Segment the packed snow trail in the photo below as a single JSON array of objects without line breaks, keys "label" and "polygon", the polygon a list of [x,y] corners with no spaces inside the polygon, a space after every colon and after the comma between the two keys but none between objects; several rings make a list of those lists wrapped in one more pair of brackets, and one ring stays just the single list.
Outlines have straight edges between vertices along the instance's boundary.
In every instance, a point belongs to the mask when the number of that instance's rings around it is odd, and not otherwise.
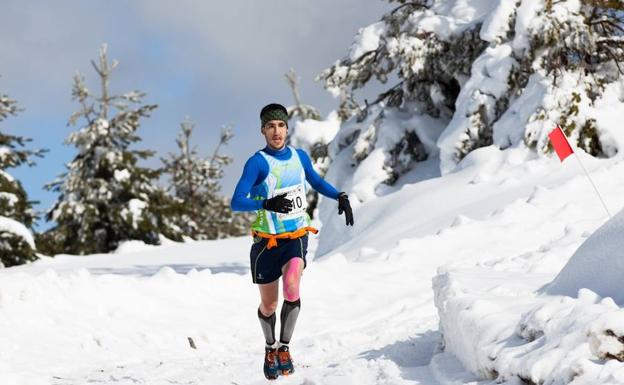
[{"label": "packed snow trail", "polygon": [[[255,313],[259,296],[245,267],[250,239],[245,237],[234,240],[173,245],[115,255],[84,258],[68,256],[2,274],[2,326],[4,330],[26,330],[22,335],[3,336],[1,369],[3,384],[149,384],[265,384],[262,374],[263,340]],[[365,263],[348,264],[344,258],[339,256],[311,263],[305,271],[302,289],[302,311],[291,347],[298,372],[279,381],[301,384],[437,384],[427,366],[439,342],[435,310],[432,304],[430,277],[424,271],[434,268],[434,260],[425,265],[414,265],[405,257],[390,264],[383,256]],[[218,250],[225,251],[225,258],[209,258]],[[59,269],[39,272],[46,263]],[[170,267],[163,267],[153,274],[158,265],[178,267],[180,275]],[[188,336],[196,343],[196,351],[189,346]],[[229,269],[237,272],[212,273]],[[81,267],[86,264],[93,273]]]}]

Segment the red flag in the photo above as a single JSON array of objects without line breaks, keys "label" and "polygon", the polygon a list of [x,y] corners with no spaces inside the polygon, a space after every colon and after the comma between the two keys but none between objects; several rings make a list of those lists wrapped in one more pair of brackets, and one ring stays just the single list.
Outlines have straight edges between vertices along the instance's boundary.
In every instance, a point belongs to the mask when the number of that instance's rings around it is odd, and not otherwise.
[{"label": "red flag", "polygon": [[557,125],[548,135],[552,145],[560,160],[562,162],[570,155],[573,153],[573,150],[569,143],[565,134],[559,126]]}]

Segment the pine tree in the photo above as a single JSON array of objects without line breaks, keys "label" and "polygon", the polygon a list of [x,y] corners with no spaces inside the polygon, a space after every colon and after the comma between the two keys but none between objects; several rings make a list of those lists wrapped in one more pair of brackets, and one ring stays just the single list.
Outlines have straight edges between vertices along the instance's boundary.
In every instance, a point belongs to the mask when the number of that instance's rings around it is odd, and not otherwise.
[{"label": "pine tree", "polygon": [[170,176],[170,185],[169,189],[178,200],[182,203],[180,212],[177,217],[177,222],[184,235],[196,239],[206,239],[207,236],[200,227],[207,197],[202,190],[206,186],[209,175],[209,162],[198,157],[196,148],[191,146],[190,140],[195,124],[187,117],[180,125],[181,131],[176,140],[179,150],[178,154],[169,153],[169,158],[160,158],[164,165],[163,171]]},{"label": "pine tree", "polygon": [[[28,200],[27,195],[20,182],[5,171],[24,164],[31,166],[35,163],[30,159],[34,156],[41,157],[45,150],[26,150],[24,145],[32,139],[10,135],[0,130],[0,265],[8,267],[36,260],[35,245],[32,233],[32,226],[37,217],[32,207],[33,202]],[[16,102],[4,94],[0,94],[0,122],[4,121],[8,116],[16,115],[19,110]]]},{"label": "pine tree", "polygon": [[221,183],[224,173],[224,168],[232,162],[232,158],[219,153],[221,146],[226,145],[233,136],[232,126],[227,126],[222,129],[219,142],[215,148],[209,160],[209,176],[205,194],[209,197],[215,197],[208,202],[207,211],[202,227],[207,234],[209,239],[217,239],[248,234],[253,220],[253,214],[246,212],[232,212],[229,199],[221,195]]},{"label": "pine tree", "polygon": [[525,131],[524,140],[527,145],[540,151],[550,149],[549,142],[544,139],[545,131],[544,122],[556,121],[580,148],[592,155],[600,157],[614,156],[620,150],[601,140],[601,131],[596,122],[596,117],[580,111],[591,109],[597,100],[601,98],[608,87],[621,83],[624,72],[624,4],[620,1],[585,1],[575,7],[568,4],[561,4],[548,0],[538,14],[543,20],[541,24],[529,31],[530,42],[528,59],[520,60],[515,74],[519,79],[516,88],[522,88],[529,81],[516,73],[530,73],[532,68],[536,67],[543,72],[553,88],[553,94],[557,99],[557,112],[542,103],[531,117],[532,125]]},{"label": "pine tree", "polygon": [[117,61],[108,62],[107,47],[103,44],[99,56],[99,63],[91,62],[101,83],[101,93],[95,96],[86,88],[84,76],[78,75],[74,77],[72,96],[81,106],[80,110],[71,115],[68,123],[73,126],[81,119],[86,123],[79,130],[70,134],[66,142],[75,146],[79,152],[67,166],[67,171],[45,187],[60,194],[58,201],[46,214],[47,221],[56,221],[55,226],[43,235],[43,240],[50,251],[75,254],[104,253],[116,249],[121,242],[127,240],[140,240],[150,244],[160,244],[160,235],[175,240],[181,240],[181,232],[170,217],[178,211],[178,204],[167,192],[156,184],[162,171],[141,167],[138,163],[153,156],[154,151],[130,149],[130,146],[142,140],[136,133],[141,123],[157,106],[152,104],[140,105],[144,94],[138,90],[115,96],[109,93],[109,84],[111,73],[118,65]]},{"label": "pine tree", "polygon": [[[417,162],[426,160],[433,151],[424,145],[431,139],[422,137],[423,131],[432,131],[426,124],[439,130],[448,123],[453,115],[460,88],[460,80],[469,76],[472,63],[487,45],[478,38],[478,29],[470,28],[459,33],[450,41],[429,32],[422,31],[414,24],[414,16],[430,10],[432,1],[418,0],[414,1],[399,1],[400,5],[382,17],[381,21],[360,30],[358,36],[378,35],[378,44],[375,49],[363,50],[354,45],[346,57],[319,75],[331,93],[342,98],[338,111],[345,123],[330,148],[330,157],[335,158],[338,152],[344,149],[352,151],[353,167],[363,162],[377,149],[383,153],[382,157],[377,156],[374,161],[381,172],[375,174],[375,186],[379,183],[392,184],[401,176],[413,168]],[[356,102],[355,91],[366,86],[373,77],[385,85],[392,77],[398,80],[373,101],[362,104]],[[355,193],[361,201],[374,195],[374,191]],[[412,120],[418,116],[425,116],[428,118]]]},{"label": "pine tree", "polygon": [[[444,0],[388,0],[399,4],[379,21],[360,30],[347,56],[318,75],[330,92],[341,99],[339,112],[345,122],[330,148],[330,155],[333,159],[346,150],[354,168],[367,161],[368,179],[374,169],[374,184],[393,184],[401,176],[432,155],[440,156],[441,173],[449,172],[471,151],[484,146],[495,145],[502,149],[522,143],[540,153],[548,151],[547,133],[558,123],[578,146],[594,156],[613,156],[618,150],[612,142],[605,142],[604,127],[598,127],[594,103],[617,88],[622,79],[624,48],[622,2],[600,1],[545,1],[531,5],[524,1],[466,2],[466,7],[475,9],[473,20],[467,20],[471,12],[463,13],[460,20]],[[390,79],[398,79],[372,102],[358,103],[354,91],[367,86],[373,78],[384,84]],[[356,194],[363,200],[376,194],[368,188],[362,187]],[[357,191],[358,180],[351,180],[351,187]]]},{"label": "pine tree", "polygon": [[207,160],[199,157],[197,149],[190,144],[194,126],[193,122],[187,118],[181,124],[181,131],[176,141],[180,152],[176,154],[170,153],[168,158],[161,159],[164,165],[164,171],[170,175],[170,188],[178,200],[184,203],[177,217],[179,226],[185,235],[195,239],[215,239],[241,235],[247,232],[251,221],[249,215],[231,212],[229,202],[220,193],[220,183],[223,176],[223,168],[232,162],[232,158],[219,153],[221,146],[226,145],[233,136],[232,128],[228,125],[222,129],[218,143],[211,157]]}]

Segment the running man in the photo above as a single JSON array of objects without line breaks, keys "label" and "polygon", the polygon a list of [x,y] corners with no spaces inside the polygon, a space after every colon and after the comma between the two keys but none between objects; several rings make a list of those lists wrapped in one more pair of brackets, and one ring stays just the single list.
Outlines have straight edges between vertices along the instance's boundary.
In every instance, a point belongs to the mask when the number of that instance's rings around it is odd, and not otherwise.
[{"label": "running man", "polygon": [[[247,160],[231,201],[231,208],[236,211],[257,211],[257,217],[252,226],[253,243],[251,247],[250,257],[252,280],[259,288],[261,301],[258,310],[258,316],[266,343],[265,348],[264,373],[266,378],[272,380],[281,375],[293,374],[294,369],[288,346],[300,311],[299,283],[305,266],[308,238],[306,233],[319,231],[310,226],[310,219],[307,214],[306,181],[318,192],[338,202],[338,214],[345,213],[346,225],[353,225],[353,217],[347,194],[338,191],[314,171],[310,158],[305,151],[285,145],[288,132],[288,114],[286,108],[279,104],[269,104],[260,111],[261,132],[266,141],[266,147],[258,151]],[[283,281],[283,302],[280,315],[280,334],[278,343],[275,337],[276,313],[278,301],[280,275]]]}]

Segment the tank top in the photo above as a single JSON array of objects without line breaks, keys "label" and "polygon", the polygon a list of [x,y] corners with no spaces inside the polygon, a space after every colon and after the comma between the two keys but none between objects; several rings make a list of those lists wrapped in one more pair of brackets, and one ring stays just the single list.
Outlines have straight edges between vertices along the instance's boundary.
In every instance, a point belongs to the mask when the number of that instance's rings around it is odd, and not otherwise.
[{"label": "tank top", "polygon": [[262,200],[286,193],[286,198],[293,201],[293,210],[287,214],[278,213],[262,209],[258,209],[256,219],[252,225],[252,230],[270,234],[278,234],[286,232],[291,232],[310,225],[311,221],[307,213],[306,186],[305,172],[299,155],[295,149],[289,146],[291,157],[287,160],[280,160],[261,150],[257,152],[268,162],[269,170],[266,178],[259,184],[252,187],[250,194],[251,199]]}]

